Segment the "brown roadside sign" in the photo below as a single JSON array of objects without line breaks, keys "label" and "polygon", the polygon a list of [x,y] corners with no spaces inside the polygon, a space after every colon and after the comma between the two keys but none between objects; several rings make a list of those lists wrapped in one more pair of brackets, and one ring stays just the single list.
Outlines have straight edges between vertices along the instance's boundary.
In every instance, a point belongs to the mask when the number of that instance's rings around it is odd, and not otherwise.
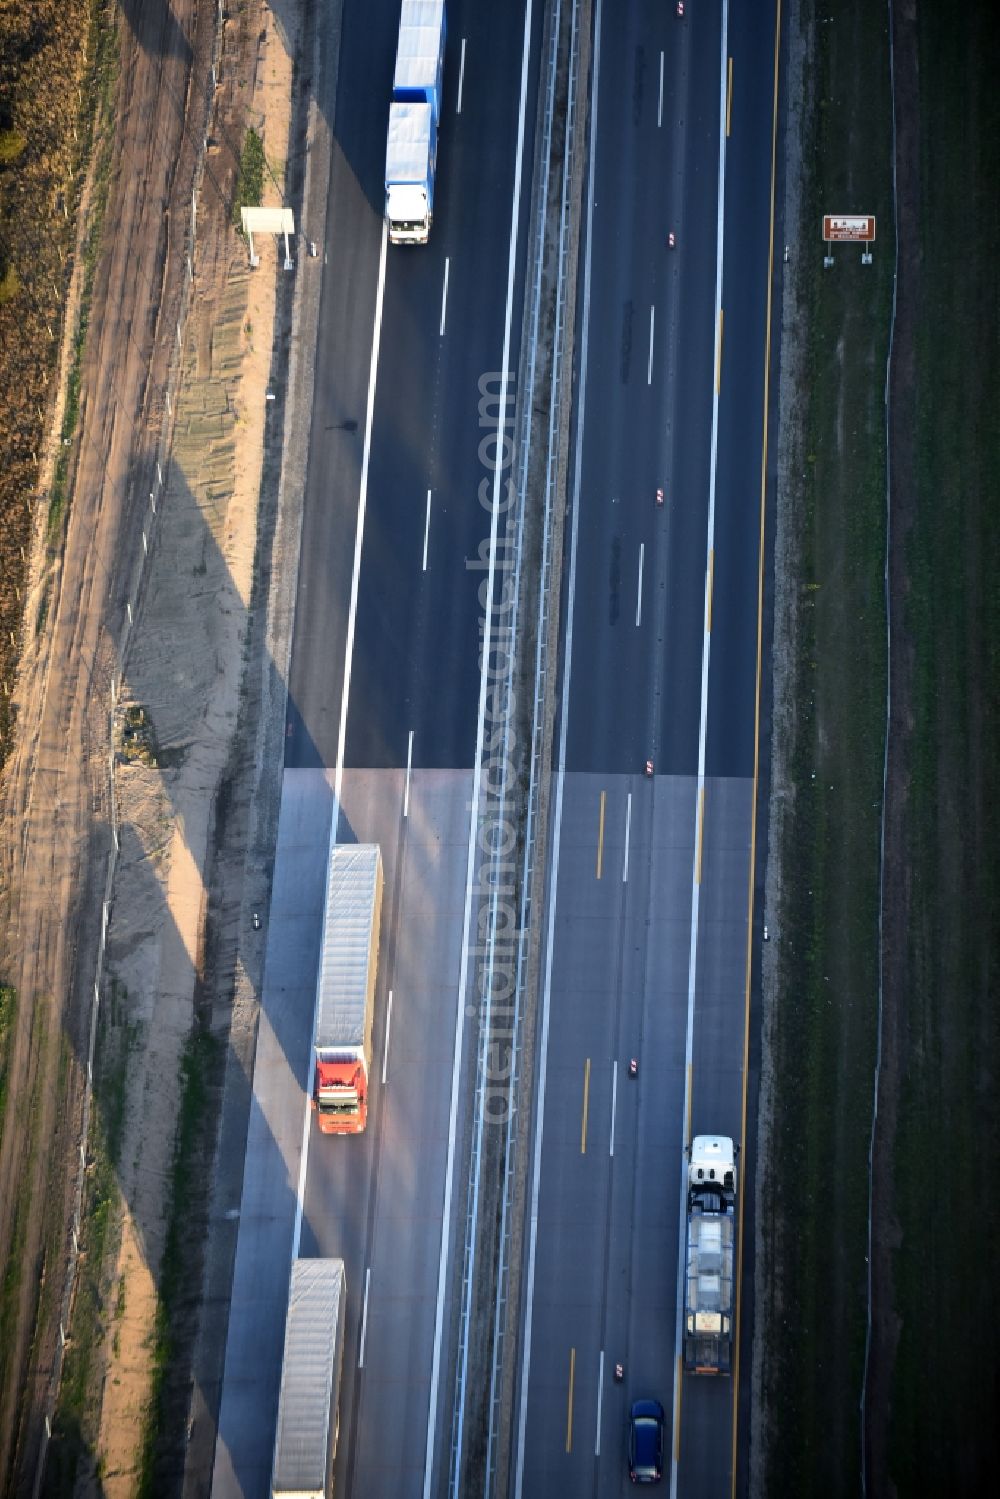
[{"label": "brown roadside sign", "polygon": [[848,215],[825,215],[823,221],[823,237],[825,241],[874,242],[876,235],[876,222],[874,216]]}]

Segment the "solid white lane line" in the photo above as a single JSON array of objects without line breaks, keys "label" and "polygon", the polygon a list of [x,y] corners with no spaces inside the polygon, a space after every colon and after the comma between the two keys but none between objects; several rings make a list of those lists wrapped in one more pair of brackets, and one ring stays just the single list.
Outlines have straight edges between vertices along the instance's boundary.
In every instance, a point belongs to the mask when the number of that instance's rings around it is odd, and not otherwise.
[{"label": "solid white lane line", "polygon": [[604,1350],[601,1349],[599,1359],[596,1426],[595,1451],[595,1457],[600,1457],[601,1425],[603,1386],[604,1356]]},{"label": "solid white lane line", "polygon": [[664,85],[664,53],[661,49],[659,61],[659,88],[658,111],[657,120],[658,128],[662,127]]},{"label": "solid white lane line", "polygon": [[439,333],[439,337],[445,334],[448,287],[450,266],[450,257],[446,257],[445,261],[441,309]]},{"label": "solid white lane line", "polygon": [[[476,840],[481,790],[489,653],[484,650],[479,693],[475,766],[471,801],[462,948],[456,1008],[448,1142],[431,1375],[426,1438],[423,1499],[430,1499],[434,1468],[434,1448],[440,1384],[444,1307],[450,1248],[451,1209],[454,1179],[458,1105],[465,1017],[464,1002],[470,952],[469,928],[475,870]],[[507,412],[515,275],[523,162],[533,0],[526,0],[523,39],[518,127],[512,200],[504,331],[497,430],[497,453],[503,450],[503,430]],[[498,460],[494,475],[486,613],[484,623],[484,639],[491,636],[502,469]]]},{"label": "solid white lane line", "polygon": [[387,1019],[382,1072],[382,1084],[386,1084],[387,1074],[387,1063],[388,1057],[392,1015],[393,997],[393,990],[389,989],[388,1000]]},{"label": "solid white lane line", "polygon": [[376,299],[375,322],[371,355],[360,487],[360,495],[347,632],[345,678],[343,687],[334,790],[335,796],[333,832],[335,838],[337,826],[342,784],[343,766],[346,738],[346,727],[359,587],[360,565],[366,510],[375,393],[383,311],[387,250],[387,227],[383,225]]},{"label": "solid white lane line", "polygon": [[641,619],[643,577],[644,553],[644,543],[640,543],[638,578],[637,599],[636,616],[636,627],[640,627]]},{"label": "solid white lane line", "polygon": [[428,488],[427,492],[426,503],[425,526],[423,549],[422,570],[426,571],[427,567],[428,553],[429,529],[431,506],[432,491]]},{"label": "solid white lane line", "polygon": [[609,1156],[613,1158],[614,1153],[616,1118],[617,1090],[617,1060],[612,1062],[612,1087],[611,1120],[609,1147]]},{"label": "solid white lane line", "polygon": [[463,37],[461,43],[460,69],[458,86],[457,105],[456,113],[461,115],[462,107],[464,77],[466,50],[466,38]]},{"label": "solid white lane line", "polygon": [[[330,842],[331,849],[336,841],[341,800],[346,731],[357,609],[361,556],[366,510],[374,404],[383,310],[387,247],[387,226],[383,223],[367,397],[366,418],[353,569],[345,651],[345,665],[335,773]],[[311,1109],[305,1108],[298,1180],[296,1187],[296,1207],[292,1245],[292,1259],[297,1258],[299,1250],[310,1137]],[[307,1086],[307,1099],[313,1096],[315,1055],[311,1053]],[[315,1033],[316,1007],[318,1000],[317,985],[311,1034]]]},{"label": "solid white lane line", "polygon": [[407,762],[404,789],[403,815],[404,819],[408,817],[408,812],[410,785],[412,762],[412,755],[414,732],[411,728],[408,735]]},{"label": "solid white lane line", "polygon": [[567,610],[560,743],[553,829],[553,849],[545,949],[545,973],[542,994],[542,1012],[538,1051],[537,1114],[538,1125],[535,1136],[528,1232],[529,1241],[517,1435],[514,1499],[522,1499],[534,1300],[534,1280],[538,1227],[541,1156],[545,1116],[547,1057],[559,857],[566,757],[569,691],[572,665],[572,647],[579,524],[579,500],[582,477],[582,446],[585,416],[593,230],[593,220],[602,0],[595,0],[592,100],[587,197],[587,232],[584,269],[581,350]]},{"label": "solid white lane line", "polygon": [[647,383],[651,385],[652,379],[653,358],[654,352],[654,339],[655,307],[651,305],[650,310],[649,351],[647,378]]},{"label": "solid white lane line", "polygon": [[358,1363],[359,1368],[364,1368],[364,1361],[367,1327],[367,1322],[370,1282],[370,1265],[366,1270],[365,1283]]},{"label": "solid white lane line", "polygon": [[631,804],[632,798],[631,791],[627,794],[626,817],[625,841],[622,877],[622,883],[627,882],[628,875],[630,836]]},{"label": "solid white lane line", "polygon": [[[713,552],[717,471],[719,398],[718,381],[713,380],[710,474],[705,580],[706,606],[704,617],[697,788],[695,802],[696,819],[704,798],[708,692],[711,642],[708,609],[710,574],[709,560]],[[685,1087],[682,1118],[682,1131],[685,1147],[689,1142],[693,1061],[693,1040],[700,890],[701,840],[696,836],[692,867],[692,895],[685,1051]],[[717,251],[715,305],[717,326],[721,311],[722,297],[725,191],[728,2],[723,0],[722,11],[719,150],[717,205]],[[687,1185],[683,1165],[680,1171],[680,1195],[675,1328],[674,1387],[672,1405],[674,1427],[678,1419],[684,1313]],[[680,1433],[675,1428],[671,1434],[671,1464],[670,1487],[671,1499],[677,1499],[679,1470]]]}]

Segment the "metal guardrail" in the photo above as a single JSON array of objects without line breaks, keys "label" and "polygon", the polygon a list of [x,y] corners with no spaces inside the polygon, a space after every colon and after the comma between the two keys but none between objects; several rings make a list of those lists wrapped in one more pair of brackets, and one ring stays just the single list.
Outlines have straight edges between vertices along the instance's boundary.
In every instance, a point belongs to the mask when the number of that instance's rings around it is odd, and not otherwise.
[{"label": "metal guardrail", "polygon": [[[538,200],[540,207],[534,218],[528,319],[529,339],[528,373],[524,388],[517,394],[522,412],[516,443],[516,469],[515,490],[519,501],[518,515],[514,617],[512,621],[516,638],[520,599],[520,583],[525,511],[525,496],[539,326],[544,249],[545,205],[547,198],[557,72],[561,0],[554,0],[545,82],[546,107],[543,115],[541,153],[543,176]],[[466,1206],[459,1328],[459,1347],[467,1347],[471,1308],[472,1266],[475,1208],[474,1176],[470,1174]],[[449,1459],[449,1496],[458,1496],[461,1471],[461,1411],[465,1396],[464,1379],[456,1378],[453,1402]],[[524,956],[524,903],[522,899],[515,991],[515,1031],[520,999]],[[484,1103],[484,1071],[480,1049],[474,1096],[475,1117],[481,1120]],[[498,1317],[503,1303],[503,1258],[497,1289]],[[512,1055],[512,1092],[516,1091],[516,1043]],[[510,1169],[510,1129],[505,1152],[506,1169]],[[529,867],[530,840],[526,837],[524,866]],[[488,1461],[486,1492],[491,1488],[493,1470]],[[539,698],[536,684],[533,719],[537,721]],[[534,767],[537,741],[533,733],[531,760]],[[493,1431],[493,1402],[491,1398],[490,1435]],[[491,1397],[496,1374],[495,1359],[491,1382]],[[513,674],[513,662],[508,669],[508,686]],[[506,800],[506,775],[502,790]],[[506,1193],[503,1212],[506,1220]]]},{"label": "metal guardrail", "polygon": [[[533,228],[528,326],[529,338],[528,372],[524,388],[518,392],[521,416],[516,443],[515,491],[519,500],[515,567],[514,612],[512,623],[516,639],[519,610],[527,473],[540,314],[544,254],[545,206],[547,199],[557,74],[561,0],[554,0],[545,81],[546,105],[543,116],[541,145],[543,176]],[[471,1310],[476,1184],[477,1173],[471,1173],[467,1195],[459,1325],[459,1347],[467,1350]],[[458,1496],[461,1478],[462,1411],[465,1396],[465,1378],[455,1380],[449,1456],[449,1496]],[[517,1048],[516,1042],[525,951],[525,892],[527,885],[523,877],[515,990],[515,1039],[511,1061],[511,1097],[516,1096]],[[493,1443],[497,1365],[495,1351],[491,1377],[490,1434],[485,1493],[490,1493],[495,1475]],[[507,1220],[507,1195],[505,1190],[501,1236],[501,1254],[497,1290],[497,1320],[502,1327],[505,1281],[504,1230]],[[474,1115],[480,1123],[483,1117],[485,1080],[482,1051],[480,1047],[475,1084]],[[512,1154],[513,1122],[510,1118],[505,1146],[505,1172],[509,1172]],[[531,793],[525,847],[525,875],[530,871]],[[531,760],[533,771],[537,758],[538,736],[533,731]],[[532,723],[539,720],[539,695],[537,678]],[[502,802],[507,799],[506,768],[510,762],[505,754]],[[513,661],[508,668],[508,686],[513,674]]]},{"label": "metal guardrail", "polygon": [[[511,1198],[517,1144],[519,1067],[524,987],[531,925],[536,903],[533,839],[539,816],[544,717],[549,675],[548,638],[556,504],[557,447],[563,386],[567,241],[579,72],[579,0],[569,0],[572,8],[555,313],[550,382],[550,411],[548,427],[529,777],[513,1006],[513,1034],[504,1155],[504,1173],[492,1351],[484,1496],[488,1499],[495,1491],[501,1406],[501,1379],[507,1318],[511,1236]],[[519,501],[513,629],[516,638],[519,617],[525,512],[544,268],[546,225],[563,0],[555,0],[551,18],[541,142],[542,176],[532,231],[531,270],[527,323],[528,335],[527,377],[518,395],[520,419],[515,448],[515,488]],[[458,1342],[464,1371],[470,1326],[478,1180],[478,1168],[471,1174],[467,1196]],[[461,1482],[462,1411],[466,1393],[464,1377],[457,1377],[453,1402],[449,1462],[449,1496],[458,1496]],[[485,1109],[485,1044],[478,1052],[474,1098],[479,1150]],[[510,756],[505,754],[500,807],[508,804]],[[495,930],[495,899],[488,944],[492,949]]]},{"label": "metal guardrail", "polygon": [[[516,1111],[521,1043],[522,994],[528,942],[537,900],[535,885],[534,834],[538,822],[545,706],[550,668],[548,642],[555,517],[557,512],[557,458],[563,388],[564,342],[566,319],[566,275],[569,252],[567,241],[573,161],[573,147],[579,78],[579,0],[571,0],[572,8],[556,295],[544,509],[543,544],[536,637],[535,688],[520,920],[510,1098],[506,1146],[492,1367],[485,1494],[488,1498],[494,1492],[497,1468],[497,1438],[500,1422],[501,1386],[510,1264],[511,1196],[517,1140]],[[526,422],[532,402],[526,401]],[[524,471],[527,467],[527,446],[525,442]]]}]

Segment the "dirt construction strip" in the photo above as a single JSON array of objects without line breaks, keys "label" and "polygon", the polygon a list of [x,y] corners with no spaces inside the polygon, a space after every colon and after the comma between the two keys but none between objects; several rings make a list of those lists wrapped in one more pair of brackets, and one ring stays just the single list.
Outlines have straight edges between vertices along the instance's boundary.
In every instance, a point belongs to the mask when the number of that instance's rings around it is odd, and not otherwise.
[{"label": "dirt construction strip", "polygon": [[74,463],[72,507],[62,544],[46,545],[47,503],[40,499],[26,621],[47,617],[49,627],[33,639],[28,630],[16,693],[19,739],[3,778],[0,811],[3,886],[7,907],[6,981],[18,992],[18,1011],[9,1060],[7,1105],[0,1157],[0,1258],[13,1288],[8,1355],[0,1398],[0,1473],[17,1473],[14,1492],[22,1492],[35,1470],[46,1405],[58,1357],[61,1296],[70,1244],[92,1000],[110,844],[108,798],[109,708],[150,510],[159,440],[168,416],[165,397],[177,346],[175,330],[184,302],[193,189],[208,109],[207,89],[218,10],[211,0],[175,0],[171,6],[124,5],[121,16],[121,85],[106,224],[113,227],[95,284]]},{"label": "dirt construction strip", "polygon": [[[143,1442],[143,1419],[153,1393],[159,1274],[164,1249],[166,1193],[181,1096],[181,1062],[194,1020],[207,908],[206,870],[215,830],[217,793],[236,735],[257,536],[257,513],[278,267],[274,241],[260,244],[260,268],[251,276],[245,248],[217,212],[199,235],[199,251],[161,522],[121,689],[147,718],[156,765],[133,763],[115,770],[122,839],[107,952],[108,976],[127,997],[126,1022],[132,1030],[119,1184],[125,1201],[123,1233],[109,1301],[120,1310],[107,1351],[99,1447],[107,1499],[124,1499],[135,1490]],[[260,33],[253,115],[264,117],[264,140],[277,173],[287,154],[292,60],[267,19]],[[275,181],[267,178],[264,204],[281,202]]]}]

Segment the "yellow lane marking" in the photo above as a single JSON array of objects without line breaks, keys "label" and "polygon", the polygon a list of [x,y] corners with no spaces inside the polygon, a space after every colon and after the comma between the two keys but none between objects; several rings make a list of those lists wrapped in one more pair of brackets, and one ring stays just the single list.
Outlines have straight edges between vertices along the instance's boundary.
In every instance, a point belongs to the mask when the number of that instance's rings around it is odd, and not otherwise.
[{"label": "yellow lane marking", "polygon": [[720,394],[721,390],[721,366],[723,341],[724,309],[720,307],[718,319],[716,365],[716,395]]},{"label": "yellow lane marking", "polygon": [[703,784],[700,791],[698,809],[696,864],[696,882],[699,886],[702,881],[702,865],[705,800],[705,788]]},{"label": "yellow lane marking", "polygon": [[709,551],[707,589],[707,607],[706,630],[710,635],[712,628],[712,610],[714,587],[714,548]]},{"label": "yellow lane marking", "polygon": [[[776,0],[773,63],[773,84],[769,245],[765,331],[763,408],[762,415],[763,440],[760,476],[757,645],[753,785],[750,854],[748,876],[748,913],[745,970],[745,1011],[743,1044],[741,1137],[745,1142],[748,1099],[748,1065],[756,841],[756,825],[759,776],[764,580],[764,547],[765,535],[770,353],[774,243],[777,117],[779,69],[779,42],[781,30],[781,0]],[[735,1283],[736,1296],[731,1413],[731,1499],[737,1499],[737,1434],[739,1399],[742,1255],[745,1192],[740,1185],[737,1208],[737,1259]]]},{"label": "yellow lane marking", "polygon": [[596,878],[601,880],[602,874],[603,847],[605,820],[606,794],[603,790],[600,795],[599,826],[596,871]]},{"label": "yellow lane marking", "polygon": [[572,1449],[573,1407],[575,1371],[575,1347],[570,1349],[569,1385],[568,1390],[567,1420],[565,1450],[568,1454]]},{"label": "yellow lane marking", "polygon": [[584,1078],[582,1119],[581,1128],[581,1154],[585,1154],[588,1122],[589,1104],[589,1088],[591,1065],[589,1056],[585,1061]]},{"label": "yellow lane marking", "polygon": [[731,121],[732,88],[733,74],[733,61],[731,56],[728,60],[727,106],[726,104],[726,133],[727,139],[730,135]]}]

